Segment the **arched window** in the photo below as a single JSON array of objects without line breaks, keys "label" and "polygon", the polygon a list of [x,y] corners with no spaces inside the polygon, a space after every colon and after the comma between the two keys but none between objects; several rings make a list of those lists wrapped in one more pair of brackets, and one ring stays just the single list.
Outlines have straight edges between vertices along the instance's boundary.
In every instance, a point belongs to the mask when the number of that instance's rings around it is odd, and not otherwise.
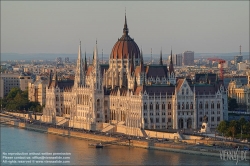
[{"label": "arched window", "polygon": [[168,106],[169,111],[171,108],[171,103],[169,101]]},{"label": "arched window", "polygon": [[217,105],[217,109],[220,109],[220,103],[218,101]]},{"label": "arched window", "polygon": [[162,106],[162,110],[165,110],[165,105],[163,101]]},{"label": "arched window", "polygon": [[184,95],[184,89],[182,89],[182,95]]},{"label": "arched window", "polygon": [[193,109],[193,103],[191,101],[190,108],[191,109]]},{"label": "arched window", "polygon": [[153,110],[153,105],[151,101],[150,106],[150,110]]},{"label": "arched window", "polygon": [[182,109],[186,108],[184,106],[184,102],[182,102]]},{"label": "arched window", "polygon": [[203,107],[202,102],[199,103],[199,108],[202,109]]},{"label": "arched window", "polygon": [[144,110],[147,110],[147,105],[148,104],[144,103]]},{"label": "arched window", "polygon": [[159,110],[159,105],[157,101],[156,106],[156,110]]},{"label": "arched window", "polygon": [[208,102],[206,102],[205,105],[205,109],[208,109]]},{"label": "arched window", "polygon": [[97,107],[101,106],[100,105],[100,99],[97,99]]},{"label": "arched window", "polygon": [[189,103],[187,101],[186,105],[186,109],[189,109]]},{"label": "arched window", "polygon": [[189,94],[189,90],[187,88],[186,90],[186,95],[188,95]]},{"label": "arched window", "polygon": [[178,102],[178,109],[180,109],[180,102]]},{"label": "arched window", "polygon": [[214,109],[214,102],[212,101],[211,105],[211,109]]}]

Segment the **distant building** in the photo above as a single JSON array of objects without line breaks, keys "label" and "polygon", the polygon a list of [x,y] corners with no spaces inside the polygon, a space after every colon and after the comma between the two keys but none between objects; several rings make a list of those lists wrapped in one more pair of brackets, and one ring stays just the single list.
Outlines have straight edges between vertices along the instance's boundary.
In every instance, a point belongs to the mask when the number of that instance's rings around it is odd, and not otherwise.
[{"label": "distant building", "polygon": [[235,56],[234,59],[234,64],[237,65],[239,63],[243,61],[243,56],[239,55],[237,56]]},{"label": "distant building", "polygon": [[192,51],[186,51],[184,52],[183,53],[183,65],[192,66],[194,65],[194,52]]},{"label": "distant building", "polygon": [[176,61],[176,66],[182,66],[182,54],[177,54],[175,55],[176,59],[175,57]]},{"label": "distant building", "polygon": [[58,64],[62,64],[62,58],[61,57],[57,57],[56,60],[57,65]]},{"label": "distant building", "polygon": [[247,112],[250,112],[250,71],[247,72],[248,76],[248,83],[247,85],[243,85],[240,80],[234,80],[229,83],[228,88],[228,96],[232,98],[235,98],[239,104],[244,105],[246,104],[247,108]]},{"label": "distant building", "polygon": [[[223,63],[223,68],[228,68],[229,66],[229,62],[227,61],[224,62],[226,63]],[[222,68],[221,67],[222,64],[218,63],[218,68]]]},{"label": "distant building", "polygon": [[237,64],[237,69],[240,70],[246,70],[247,68],[247,64],[242,62],[238,63]]},{"label": "distant building", "polygon": [[69,57],[66,57],[65,59],[65,63],[69,63]]},{"label": "distant building", "polygon": [[17,87],[24,91],[25,90],[27,89],[28,85],[28,83],[32,81],[32,78],[23,74],[21,74],[23,75],[6,73],[2,74],[1,72],[0,77],[0,97],[4,97],[8,95],[8,94],[12,88]]},{"label": "distant building", "polygon": [[39,78],[40,79],[38,79],[33,83],[29,82],[28,85],[28,99],[31,101],[35,102],[39,102],[41,106],[44,105],[45,105],[46,97],[46,87],[48,84],[48,80],[44,80]]},{"label": "distant building", "polygon": [[19,81],[20,85],[19,86],[22,91],[24,91],[28,89],[28,83],[32,82],[33,81],[30,75],[26,75],[22,73],[19,77]]}]

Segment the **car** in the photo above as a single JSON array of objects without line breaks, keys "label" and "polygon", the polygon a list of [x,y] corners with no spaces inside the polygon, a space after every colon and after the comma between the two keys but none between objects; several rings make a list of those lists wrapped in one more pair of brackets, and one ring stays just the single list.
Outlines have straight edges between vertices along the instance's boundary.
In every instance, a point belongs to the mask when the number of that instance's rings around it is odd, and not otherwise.
[{"label": "car", "polygon": [[250,151],[250,148],[246,147],[244,147],[243,150]]}]

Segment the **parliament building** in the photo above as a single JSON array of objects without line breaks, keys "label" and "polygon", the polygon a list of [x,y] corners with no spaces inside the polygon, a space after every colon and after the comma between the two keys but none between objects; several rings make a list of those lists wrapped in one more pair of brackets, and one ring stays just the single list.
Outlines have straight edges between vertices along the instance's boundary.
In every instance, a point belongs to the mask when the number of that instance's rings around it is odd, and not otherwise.
[{"label": "parliament building", "polygon": [[74,81],[70,81],[58,80],[56,72],[50,74],[49,82],[46,88],[46,104],[43,113],[43,121],[51,123],[58,123],[63,122],[70,127],[81,128],[95,130],[101,130],[109,125],[114,126],[122,126],[130,128],[163,130],[166,129],[200,129],[202,122],[202,118],[206,115],[208,118],[208,124],[211,129],[216,128],[221,121],[228,119],[228,114],[227,91],[222,82],[215,74],[196,74],[195,80],[184,78],[177,78],[175,72],[172,59],[172,51],[169,65],[163,63],[162,52],[158,64],[145,64],[143,58],[143,52],[139,48],[134,39],[129,36],[129,31],[125,14],[125,21],[122,35],[114,45],[109,58],[109,64],[100,64],[98,52],[97,41],[94,50],[92,64],[87,64],[86,55],[82,58],[81,41],[79,47]]}]

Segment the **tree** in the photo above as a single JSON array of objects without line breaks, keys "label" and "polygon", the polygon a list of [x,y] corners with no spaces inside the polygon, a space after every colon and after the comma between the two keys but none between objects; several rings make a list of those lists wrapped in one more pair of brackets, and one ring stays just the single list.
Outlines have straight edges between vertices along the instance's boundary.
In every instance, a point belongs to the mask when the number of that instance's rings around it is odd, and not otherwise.
[{"label": "tree", "polygon": [[229,111],[233,111],[237,108],[238,108],[237,100],[234,98],[228,97],[228,109]]},{"label": "tree", "polygon": [[248,132],[246,131],[247,127],[247,125],[246,127],[247,122],[244,117],[241,117],[239,120],[239,126],[241,131],[239,132],[244,133]]},{"label": "tree", "polygon": [[21,89],[16,87],[15,87],[11,89],[6,98],[8,99],[6,100],[13,100],[18,93],[22,93]]},{"label": "tree", "polygon": [[239,124],[238,126],[239,123],[235,120],[231,120],[233,121],[230,121],[228,130],[229,136],[232,136],[234,140],[234,138],[236,133],[239,133]]},{"label": "tree", "polygon": [[218,133],[225,134],[227,132],[228,124],[228,122],[224,120],[225,121],[221,121],[217,128],[217,130],[220,132]]},{"label": "tree", "polygon": [[32,110],[37,111],[41,112],[42,109],[41,108],[40,104],[37,102],[30,102],[28,99],[28,90],[23,91],[18,88],[12,88],[7,97],[2,100],[3,106],[4,107],[5,107],[9,110],[23,110],[34,109]]}]

